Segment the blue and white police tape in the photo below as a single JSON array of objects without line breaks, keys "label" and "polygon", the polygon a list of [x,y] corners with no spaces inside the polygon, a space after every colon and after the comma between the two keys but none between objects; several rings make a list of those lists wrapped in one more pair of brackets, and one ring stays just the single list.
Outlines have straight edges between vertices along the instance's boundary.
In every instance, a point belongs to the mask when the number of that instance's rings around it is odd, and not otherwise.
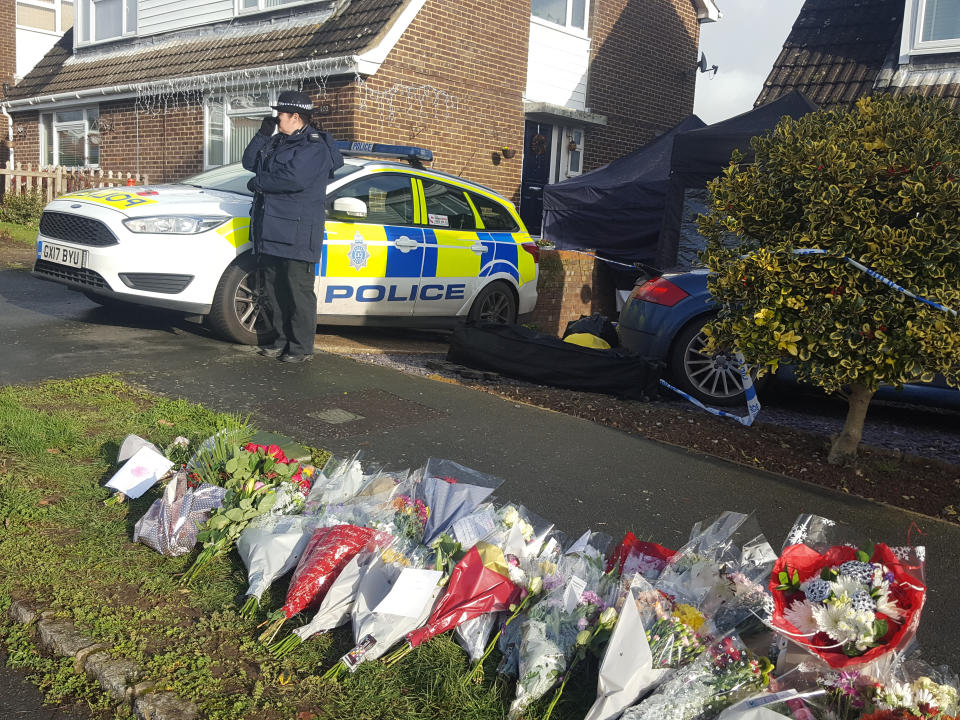
[{"label": "blue and white police tape", "polygon": [[[747,404],[748,416],[740,416],[717,409],[708,407],[692,396],[661,379],[659,383],[685,398],[693,404],[716,416],[730,418],[745,426],[752,425],[761,407],[754,387],[742,355],[738,352],[736,356],[738,363],[738,370],[743,381],[743,387]],[[918,295],[856,261],[851,258],[845,256],[840,258],[852,266],[883,284],[909,297],[936,309],[957,317],[958,311]],[[803,255],[822,255],[829,256],[828,251],[813,248],[793,249],[792,254]]]},{"label": "blue and white police tape", "polygon": [[752,425],[761,408],[749,370],[742,355],[738,352],[735,356],[737,363],[737,369],[740,375],[747,405],[748,415],[744,416],[739,416],[729,412],[709,407],[687,393],[679,389],[662,379],[660,380],[660,384],[668,388],[686,399],[693,404],[714,415],[732,419],[747,427]]}]

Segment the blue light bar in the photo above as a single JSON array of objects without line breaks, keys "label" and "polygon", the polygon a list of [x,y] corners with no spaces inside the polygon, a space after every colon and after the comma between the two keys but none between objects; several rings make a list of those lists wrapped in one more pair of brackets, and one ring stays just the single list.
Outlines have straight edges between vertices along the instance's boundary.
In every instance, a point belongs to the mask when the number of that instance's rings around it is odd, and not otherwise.
[{"label": "blue light bar", "polygon": [[389,159],[398,159],[423,162],[433,162],[433,154],[431,150],[413,146],[391,145],[374,143],[343,141],[336,141],[336,146],[344,156],[356,156],[375,157]]}]

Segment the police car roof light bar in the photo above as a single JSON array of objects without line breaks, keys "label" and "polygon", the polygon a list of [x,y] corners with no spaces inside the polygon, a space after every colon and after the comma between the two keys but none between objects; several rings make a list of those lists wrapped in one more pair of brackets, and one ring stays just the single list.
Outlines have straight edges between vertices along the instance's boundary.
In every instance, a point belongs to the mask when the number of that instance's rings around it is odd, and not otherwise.
[{"label": "police car roof light bar", "polygon": [[393,145],[350,141],[337,141],[336,146],[344,156],[359,156],[374,157],[386,159],[397,159],[406,160],[415,165],[425,162],[433,162],[433,154],[431,150],[412,146]]}]

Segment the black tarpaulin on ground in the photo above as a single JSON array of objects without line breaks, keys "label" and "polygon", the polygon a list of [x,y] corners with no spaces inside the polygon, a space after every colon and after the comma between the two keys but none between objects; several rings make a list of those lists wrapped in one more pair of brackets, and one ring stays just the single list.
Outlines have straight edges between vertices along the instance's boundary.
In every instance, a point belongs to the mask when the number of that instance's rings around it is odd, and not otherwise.
[{"label": "black tarpaulin on ground", "polygon": [[544,211],[542,235],[559,249],[587,249],[600,251],[603,256],[623,262],[652,262],[656,255],[670,171],[673,139],[676,134],[704,127],[704,123],[693,114],[674,127],[640,148],[600,168],[563,182],[546,186],[543,195]]},{"label": "black tarpaulin on ground", "polygon": [[455,328],[446,360],[477,369],[496,371],[503,375],[546,385],[584,391],[605,393],[638,400],[646,400],[657,396],[661,365],[619,349],[601,350],[581,347],[518,325],[480,324],[466,323]]}]

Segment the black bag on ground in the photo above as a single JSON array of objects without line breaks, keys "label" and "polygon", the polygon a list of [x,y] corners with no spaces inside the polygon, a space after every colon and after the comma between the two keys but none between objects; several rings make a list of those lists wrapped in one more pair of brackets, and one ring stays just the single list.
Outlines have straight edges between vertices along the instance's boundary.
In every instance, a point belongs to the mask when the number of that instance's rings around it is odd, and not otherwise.
[{"label": "black bag on ground", "polygon": [[647,400],[657,396],[661,364],[618,349],[601,350],[581,347],[518,325],[505,325],[486,323],[467,323],[457,327],[452,336],[446,360],[473,368],[496,371],[504,375],[546,385],[585,391],[606,393],[632,399]]},{"label": "black bag on ground", "polygon": [[601,338],[609,344],[611,348],[619,346],[619,338],[614,324],[605,316],[599,313],[595,313],[589,316],[581,316],[578,320],[570,321],[567,325],[563,338],[576,333],[587,333]]}]

